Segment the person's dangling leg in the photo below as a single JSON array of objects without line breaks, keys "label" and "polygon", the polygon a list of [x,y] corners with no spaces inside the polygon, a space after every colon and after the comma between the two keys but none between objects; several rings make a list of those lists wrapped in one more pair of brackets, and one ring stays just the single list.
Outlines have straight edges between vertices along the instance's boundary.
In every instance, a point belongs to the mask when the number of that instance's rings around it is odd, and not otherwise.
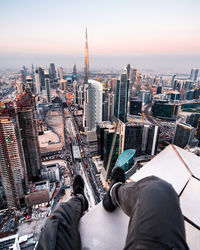
[{"label": "person's dangling leg", "polygon": [[84,194],[84,184],[83,180],[81,176],[76,176],[73,184],[73,188],[74,198],[71,198],[67,203],[61,203],[59,207],[55,211],[48,220],[46,225],[42,231],[40,237],[39,241],[37,245],[36,250],[59,250],[63,249],[68,250],[81,249],[81,242],[79,233],[78,228],[79,221],[84,211],[88,210],[88,202]]},{"label": "person's dangling leg", "polygon": [[[185,239],[185,235],[184,222],[179,203],[178,196],[170,184],[154,176],[151,176],[143,179],[137,182],[133,182],[125,184],[120,184],[116,182],[114,184],[111,188],[108,193],[113,208],[120,207],[130,218],[125,249],[171,249],[175,248],[182,249],[188,249]],[[106,207],[105,205],[104,208],[108,211]],[[108,198],[104,200],[108,200]],[[112,174],[111,179],[112,181]]]}]

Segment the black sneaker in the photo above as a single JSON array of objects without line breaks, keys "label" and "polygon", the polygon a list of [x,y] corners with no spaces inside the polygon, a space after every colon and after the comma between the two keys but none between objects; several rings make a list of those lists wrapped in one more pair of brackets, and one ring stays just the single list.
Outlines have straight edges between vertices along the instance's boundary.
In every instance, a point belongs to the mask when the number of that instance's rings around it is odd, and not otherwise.
[{"label": "black sneaker", "polygon": [[115,168],[114,168],[111,174],[111,185],[108,191],[104,197],[103,201],[103,205],[104,209],[108,211],[109,212],[113,212],[116,207],[112,202],[110,194],[110,191],[113,185],[116,183],[120,182],[125,183],[125,175],[124,171],[121,167],[117,167]]},{"label": "black sneaker", "polygon": [[82,195],[83,199],[80,199],[84,202],[82,202],[83,212],[87,210],[88,208],[88,201],[84,193],[84,182],[83,178],[79,175],[76,175],[73,183],[73,194],[75,197],[80,195],[80,198]]}]

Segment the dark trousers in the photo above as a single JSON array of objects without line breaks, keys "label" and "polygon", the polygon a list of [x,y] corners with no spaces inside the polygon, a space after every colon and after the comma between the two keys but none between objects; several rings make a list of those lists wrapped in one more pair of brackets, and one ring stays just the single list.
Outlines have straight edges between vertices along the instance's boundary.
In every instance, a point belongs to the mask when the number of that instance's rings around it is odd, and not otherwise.
[{"label": "dark trousers", "polygon": [[130,218],[125,248],[126,250],[139,249],[163,249],[161,250],[170,249],[188,249],[185,238],[184,219],[180,208],[178,195],[170,184],[154,176],[151,176],[143,179],[137,182],[133,182],[125,184],[114,185],[111,194],[113,204],[121,208]]},{"label": "dark trousers", "polygon": [[77,250],[81,249],[81,244],[80,235],[78,230],[78,226],[82,213],[82,203],[80,198],[75,197],[70,199],[67,203],[61,203],[60,205],[48,220],[46,225],[43,229],[41,233],[40,238],[36,250]]},{"label": "dark trousers", "polygon": [[[134,249],[165,250],[169,249],[174,250],[181,249],[188,249],[185,238],[184,220],[180,209],[178,196],[170,184],[156,177],[153,176],[142,179],[141,181],[124,184],[115,185],[112,190],[112,202],[123,210],[130,218],[125,248],[127,250]],[[82,212],[82,204],[80,198],[72,198],[66,203],[62,203],[55,211],[49,219],[41,234],[36,250],[72,250],[81,249],[81,243],[78,229],[78,225]]]}]

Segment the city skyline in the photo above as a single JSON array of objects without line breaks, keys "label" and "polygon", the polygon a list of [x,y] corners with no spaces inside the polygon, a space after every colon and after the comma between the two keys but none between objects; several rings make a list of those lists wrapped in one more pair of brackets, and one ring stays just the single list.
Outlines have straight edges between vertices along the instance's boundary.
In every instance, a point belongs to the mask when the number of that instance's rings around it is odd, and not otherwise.
[{"label": "city skyline", "polygon": [[[0,55],[5,67],[15,67],[21,64],[29,64],[37,62],[43,64],[47,64],[47,57],[49,62],[57,59],[62,65],[65,60],[67,68],[71,57],[73,63],[82,64],[83,60],[80,59],[84,56],[84,34],[86,25],[88,27],[91,63],[91,68],[113,67],[119,68],[119,64],[114,63],[116,57],[121,58],[121,66],[122,68],[125,60],[132,64],[136,64],[136,67],[153,69],[160,66],[160,71],[179,71],[179,63],[183,65],[181,68],[185,68],[184,73],[188,72],[188,68],[200,66],[198,62],[200,57],[200,17],[198,16],[199,2],[194,0],[192,1],[168,1],[165,3],[154,0],[137,2],[128,0],[124,1],[113,1],[97,3],[98,2],[86,1],[66,2],[61,0],[56,3],[52,1],[22,1],[1,1],[2,14],[0,20],[3,24],[0,29],[1,34],[0,49]],[[145,61],[149,58],[155,58],[156,62],[147,66]],[[182,63],[182,57],[186,58],[184,65]],[[101,61],[107,60],[106,65]],[[0,63],[0,67],[4,66]]]}]

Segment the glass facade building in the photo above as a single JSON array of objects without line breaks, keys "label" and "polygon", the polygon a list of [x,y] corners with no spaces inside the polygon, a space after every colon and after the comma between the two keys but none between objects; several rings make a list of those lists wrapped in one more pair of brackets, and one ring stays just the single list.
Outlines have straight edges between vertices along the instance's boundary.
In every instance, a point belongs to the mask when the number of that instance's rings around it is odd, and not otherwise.
[{"label": "glass facade building", "polygon": [[[200,113],[196,113],[194,114],[190,114],[192,115],[188,116],[187,121],[187,123],[191,125],[191,126],[195,128],[196,132],[195,130],[195,136],[194,134],[195,139],[198,139],[199,141],[200,142]],[[199,142],[199,146],[200,144]]]},{"label": "glass facade building", "polygon": [[181,123],[177,123],[176,127],[175,136],[174,134],[174,139],[173,143],[178,146],[182,148],[183,148],[187,145],[191,145],[195,134],[196,129],[191,126],[187,124]]},{"label": "glass facade building", "polygon": [[141,114],[142,106],[142,101],[138,100],[134,98],[131,98],[130,101],[130,106],[129,111],[130,115],[139,115],[140,112]]},{"label": "glass facade building", "polygon": [[124,73],[120,75],[120,80],[117,80],[115,96],[114,109],[114,115],[118,118],[123,122],[126,122],[127,110],[128,98],[129,80],[127,79],[127,75],[128,74]]},{"label": "glass facade building", "polygon": [[[108,171],[108,173],[107,177],[109,178],[110,174],[112,170],[115,165],[116,162],[119,155],[120,140],[120,136],[121,135],[117,134],[115,143],[111,160],[109,167],[108,164],[110,154],[113,141],[115,132],[113,131],[111,132],[107,130],[105,131],[104,132],[104,158],[103,156],[104,163],[104,167],[105,171]],[[107,169],[108,168],[110,169]]]},{"label": "glass facade building", "polygon": [[175,120],[176,120],[180,113],[181,109],[181,105],[179,104],[168,103],[168,101],[155,101],[152,107],[152,112],[154,116],[162,119]]}]

